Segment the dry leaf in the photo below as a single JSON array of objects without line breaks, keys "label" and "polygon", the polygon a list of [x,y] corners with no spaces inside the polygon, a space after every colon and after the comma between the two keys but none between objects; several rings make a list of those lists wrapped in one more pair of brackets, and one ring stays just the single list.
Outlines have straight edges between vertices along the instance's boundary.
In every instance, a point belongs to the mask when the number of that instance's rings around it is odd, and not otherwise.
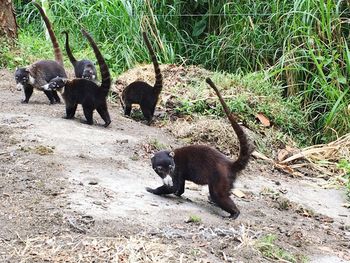
[{"label": "dry leaf", "polygon": [[289,151],[285,149],[283,149],[279,151],[277,156],[277,160],[280,162],[286,159],[289,154]]},{"label": "dry leaf", "polygon": [[244,194],[241,190],[237,189],[234,189],[232,192],[234,195],[240,198],[245,198],[245,192]]},{"label": "dry leaf", "polygon": [[270,121],[263,113],[259,112],[256,116],[256,117],[261,123],[264,127],[270,127],[271,124]]}]

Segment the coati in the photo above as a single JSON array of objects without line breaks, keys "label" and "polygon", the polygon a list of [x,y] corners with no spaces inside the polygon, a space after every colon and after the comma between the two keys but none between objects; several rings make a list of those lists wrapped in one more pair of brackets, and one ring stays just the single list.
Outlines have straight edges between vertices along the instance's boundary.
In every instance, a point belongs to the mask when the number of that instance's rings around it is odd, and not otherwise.
[{"label": "coati", "polygon": [[[15,79],[17,86],[17,90],[23,90],[25,97],[22,101],[22,103],[28,103],[34,89],[42,90],[42,86],[46,84],[53,78],[58,76],[63,77],[67,77],[67,76],[63,67],[63,57],[56,38],[52,28],[51,24],[40,5],[33,1],[32,3],[38,8],[43,19],[45,23],[51,39],[54,49],[55,61],[51,60],[42,60],[38,61],[27,67],[17,68],[15,72]],[[44,91],[50,102],[50,104],[59,103],[60,99],[56,91],[50,91],[46,90],[48,91]]]},{"label": "coati", "polygon": [[135,81],[130,84],[123,90],[121,98],[124,109],[124,114],[130,117],[132,106],[132,104],[139,104],[142,112],[148,124],[150,124],[152,120],[159,95],[162,89],[163,84],[163,80],[157,60],[154,52],[145,32],[143,32],[143,37],[150,54],[154,66],[155,74],[155,83],[153,87],[147,83],[142,81]]},{"label": "coati", "polygon": [[66,38],[65,42],[65,46],[68,57],[74,68],[75,76],[77,78],[84,78],[90,80],[96,80],[97,78],[97,73],[96,68],[93,63],[92,61],[85,59],[77,61],[73,55],[69,45],[69,39],[68,32],[63,30],[62,34],[64,34]]},{"label": "coati", "polygon": [[180,197],[184,192],[186,179],[200,185],[208,184],[211,200],[224,210],[229,213],[232,218],[236,219],[240,212],[230,197],[230,191],[233,187],[233,184],[239,172],[245,168],[250,158],[253,148],[248,141],[246,134],[231,114],[219,91],[211,80],[207,77],[206,81],[215,91],[232,126],[238,138],[240,146],[239,156],[234,162],[215,149],[204,145],[192,145],[179,148],[174,150],[173,152],[164,150],[155,153],[151,160],[152,166],[155,171],[163,180],[163,185],[155,189],[146,188],[147,191],[157,195],[174,194]]},{"label": "coati", "polygon": [[53,79],[47,84],[42,87],[46,90],[50,90],[59,91],[64,99],[66,106],[66,118],[71,119],[74,117],[78,104],[82,105],[87,124],[93,124],[93,112],[95,108],[105,122],[104,127],[107,127],[111,122],[107,107],[106,97],[110,88],[111,82],[109,70],[107,65],[95,42],[89,34],[82,28],[82,33],[88,40],[93,49],[100,68],[102,79],[100,87],[96,82],[81,78],[77,78],[70,80],[61,77],[57,77]]}]

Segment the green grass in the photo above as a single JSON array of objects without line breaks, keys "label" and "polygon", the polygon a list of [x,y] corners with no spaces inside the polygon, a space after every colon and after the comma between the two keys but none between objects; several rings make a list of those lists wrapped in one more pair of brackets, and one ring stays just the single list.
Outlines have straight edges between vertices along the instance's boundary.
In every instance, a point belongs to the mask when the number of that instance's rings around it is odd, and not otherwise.
[{"label": "green grass", "polygon": [[342,161],[341,159],[338,165],[338,168],[343,169],[345,174],[343,177],[343,178],[345,182],[344,184],[347,192],[347,197],[350,202],[350,161],[348,160],[343,159]]},{"label": "green grass", "polygon": [[272,234],[267,234],[269,235],[264,236],[258,240],[256,244],[256,248],[261,252],[264,257],[268,259],[286,262],[308,262],[308,260],[305,256],[299,255],[294,255],[276,244],[277,237],[276,236]]},{"label": "green grass", "polygon": [[188,219],[187,218],[186,223],[195,223],[197,224],[202,222],[202,220],[200,216],[194,215],[190,215]]},{"label": "green grass", "polygon": [[[277,142],[278,131],[291,137],[301,146],[310,144],[310,137],[309,123],[301,108],[300,98],[296,97],[285,99],[282,94],[283,90],[280,85],[274,84],[267,78],[263,72],[258,73],[242,74],[213,73],[212,78],[224,96],[227,104],[231,111],[237,113],[244,122],[255,131],[261,131],[260,124],[256,119],[257,113],[261,112],[269,119],[275,129],[275,139]],[[216,96],[202,78],[198,78],[188,85],[186,94],[180,97],[182,105],[176,109],[181,114],[196,114],[221,117],[225,115],[221,105],[218,101]],[[179,87],[172,92],[180,94],[181,87]],[[267,127],[265,130],[272,129]]]}]

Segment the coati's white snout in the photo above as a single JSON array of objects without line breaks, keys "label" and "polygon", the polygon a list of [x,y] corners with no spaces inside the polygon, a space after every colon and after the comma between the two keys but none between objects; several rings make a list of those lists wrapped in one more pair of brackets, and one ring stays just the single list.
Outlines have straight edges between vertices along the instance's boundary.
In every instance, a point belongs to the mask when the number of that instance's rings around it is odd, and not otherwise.
[{"label": "coati's white snout", "polygon": [[24,86],[20,83],[19,82],[16,86],[17,91],[20,91],[24,89]]},{"label": "coati's white snout", "polygon": [[163,182],[164,184],[169,186],[173,186],[173,181],[171,176],[170,175],[166,175],[166,176],[167,177],[163,178]]}]

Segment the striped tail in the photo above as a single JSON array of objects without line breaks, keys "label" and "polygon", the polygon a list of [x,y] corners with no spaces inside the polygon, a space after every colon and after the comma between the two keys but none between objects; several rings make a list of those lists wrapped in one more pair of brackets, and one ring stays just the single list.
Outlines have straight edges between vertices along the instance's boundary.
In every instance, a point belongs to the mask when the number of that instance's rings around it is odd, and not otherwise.
[{"label": "striped tail", "polygon": [[65,47],[67,55],[71,63],[74,65],[77,61],[73,55],[70,48],[69,43],[69,36],[67,31],[63,31],[62,34],[64,34],[66,38],[65,43]]},{"label": "striped tail", "polygon": [[33,0],[32,3],[36,6],[40,13],[44,21],[48,31],[51,41],[53,45],[54,51],[55,61],[61,65],[62,67],[64,66],[63,61],[63,56],[58,43],[56,37],[54,33],[50,22],[44,11],[40,5]]},{"label": "striped tail", "polygon": [[238,138],[240,145],[239,157],[237,159],[232,165],[232,169],[234,173],[235,174],[240,171],[244,169],[248,163],[249,160],[253,149],[250,145],[248,141],[248,139],[245,133],[238,123],[236,122],[227,105],[223,99],[219,91],[210,78],[207,78],[206,81],[214,90],[215,91],[230,122]]},{"label": "striped tail", "polygon": [[81,29],[81,30],[83,34],[87,39],[92,47],[99,65],[102,79],[101,88],[105,90],[107,95],[111,85],[111,79],[109,69],[103,57],[96,44],[90,35],[83,29]]},{"label": "striped tail", "polygon": [[154,67],[155,72],[155,76],[154,93],[158,95],[159,95],[162,89],[163,85],[163,79],[156,56],[152,47],[147,36],[146,32],[143,32],[143,37],[150,54]]}]

